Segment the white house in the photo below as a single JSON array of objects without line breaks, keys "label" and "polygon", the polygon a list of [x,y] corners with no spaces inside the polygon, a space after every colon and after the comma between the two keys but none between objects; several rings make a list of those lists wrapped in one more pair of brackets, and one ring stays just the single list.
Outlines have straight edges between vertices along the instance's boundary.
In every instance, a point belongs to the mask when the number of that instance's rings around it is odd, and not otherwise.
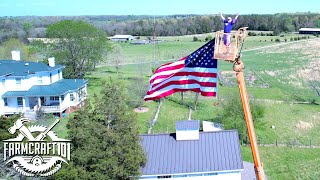
[{"label": "white house", "polygon": [[120,42],[123,42],[130,41],[135,39],[135,37],[131,35],[116,35],[110,38],[112,41]]},{"label": "white house", "polygon": [[176,121],[176,133],[166,134],[155,134],[141,135],[141,143],[147,158],[147,162],[145,166],[140,169],[142,175],[140,179],[156,180],[157,179],[167,179],[167,178],[179,180],[225,180],[229,179],[236,180],[241,180],[241,173],[244,169],[240,148],[239,138],[237,130],[225,130],[210,132],[199,132],[200,128],[200,121],[189,120],[185,121]]},{"label": "white house", "polygon": [[41,62],[29,62],[17,60],[0,60],[0,115],[6,115],[18,113],[22,113],[26,116],[30,117],[34,117],[37,111],[41,109],[42,112],[55,114],[60,116],[64,113],[69,113],[75,110],[83,101],[86,97],[87,93],[87,80],[79,79],[64,79],[62,73],[63,65],[55,65],[54,58],[49,58],[49,65]]}]

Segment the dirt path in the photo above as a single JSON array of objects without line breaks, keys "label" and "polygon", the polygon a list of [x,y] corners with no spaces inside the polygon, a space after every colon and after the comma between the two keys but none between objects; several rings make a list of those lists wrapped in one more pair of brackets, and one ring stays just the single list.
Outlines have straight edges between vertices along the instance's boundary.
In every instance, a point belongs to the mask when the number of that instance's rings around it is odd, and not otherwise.
[{"label": "dirt path", "polygon": [[150,122],[150,125],[148,130],[148,134],[151,134],[152,133],[152,129],[154,125],[158,118],[160,112],[161,104],[162,106],[162,101],[160,101],[158,105],[158,107],[153,120]]}]

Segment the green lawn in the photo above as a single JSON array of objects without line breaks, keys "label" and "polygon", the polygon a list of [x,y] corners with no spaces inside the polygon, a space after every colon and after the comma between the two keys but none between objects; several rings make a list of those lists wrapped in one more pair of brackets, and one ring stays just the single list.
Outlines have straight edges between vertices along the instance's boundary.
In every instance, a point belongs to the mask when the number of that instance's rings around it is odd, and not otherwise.
[{"label": "green lawn", "polygon": [[[320,150],[318,149],[297,148],[285,147],[259,147],[259,151],[262,163],[263,163],[264,169],[267,176],[268,180],[286,180],[291,179],[289,180],[319,179],[320,175],[320,168],[319,164],[320,160]],[[250,147],[243,146],[241,147],[243,159],[245,161],[253,162]]]},{"label": "green lawn", "polygon": [[[65,118],[61,118],[58,120],[60,120],[58,124],[52,129],[59,138],[67,138],[68,136],[68,131],[67,126],[66,128],[68,122],[68,118],[66,116]],[[33,120],[32,125],[42,125],[48,127],[53,123],[55,119],[53,118],[49,119],[48,119],[41,121],[34,121]]]}]

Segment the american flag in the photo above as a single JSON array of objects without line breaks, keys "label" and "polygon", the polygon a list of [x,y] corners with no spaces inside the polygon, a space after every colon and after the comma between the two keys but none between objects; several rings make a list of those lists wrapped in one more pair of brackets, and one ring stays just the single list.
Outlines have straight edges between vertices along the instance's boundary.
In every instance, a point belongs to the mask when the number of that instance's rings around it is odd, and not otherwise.
[{"label": "american flag", "polygon": [[171,62],[163,65],[157,68],[155,72],[150,79],[150,85],[147,94],[144,98],[145,101],[150,100],[154,100],[162,98],[170,95],[176,92],[180,92],[189,91],[199,92],[203,96],[216,96],[217,90],[217,60],[213,58],[214,49],[214,45],[215,41],[213,39],[191,54],[175,62]]}]

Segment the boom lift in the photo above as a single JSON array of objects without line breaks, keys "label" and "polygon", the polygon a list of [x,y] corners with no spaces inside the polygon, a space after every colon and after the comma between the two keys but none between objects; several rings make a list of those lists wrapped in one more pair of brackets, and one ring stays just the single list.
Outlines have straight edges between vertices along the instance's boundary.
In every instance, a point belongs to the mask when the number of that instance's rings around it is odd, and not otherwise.
[{"label": "boom lift", "polygon": [[233,68],[236,74],[244,112],[249,139],[253,157],[256,175],[258,180],[264,180],[265,176],[262,164],[260,159],[253,122],[249,102],[248,95],[246,89],[243,72],[244,66],[243,62],[240,59],[242,49],[244,41],[246,37],[248,27],[243,27],[238,29],[238,31],[233,35],[232,35],[230,47],[225,45],[223,39],[224,35],[223,31],[216,32],[215,42],[214,59],[222,60],[234,63]]}]

